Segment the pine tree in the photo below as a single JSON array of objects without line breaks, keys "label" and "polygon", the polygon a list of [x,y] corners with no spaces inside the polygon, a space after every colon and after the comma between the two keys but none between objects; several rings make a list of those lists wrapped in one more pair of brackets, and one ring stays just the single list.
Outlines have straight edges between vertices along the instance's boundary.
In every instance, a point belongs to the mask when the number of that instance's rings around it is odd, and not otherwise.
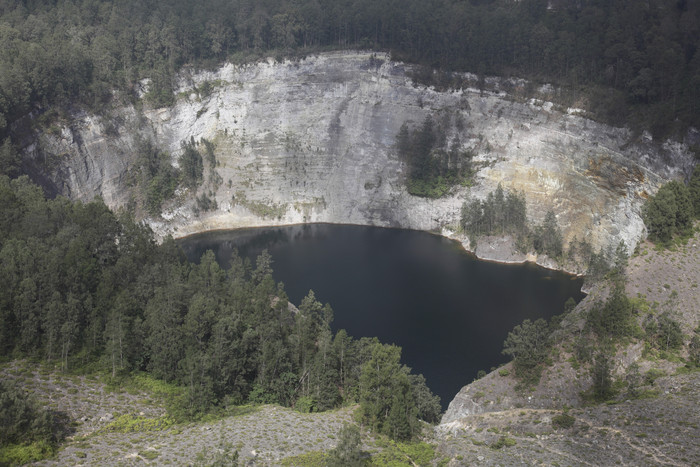
[{"label": "pine tree", "polygon": [[410,439],[416,417],[415,404],[411,392],[406,369],[400,365],[401,347],[377,343],[373,345],[371,358],[363,365],[360,380],[360,406],[362,420],[375,430],[386,434],[396,439]]},{"label": "pine tree", "polygon": [[338,434],[338,442],[337,446],[328,452],[327,467],[359,467],[365,465],[364,459],[364,454],[361,449],[361,437],[359,428],[355,425],[345,424]]},{"label": "pine tree", "polygon": [[593,395],[596,400],[601,401],[607,400],[614,395],[612,384],[611,365],[610,359],[602,353],[599,353],[595,358],[594,364],[592,369],[593,385]]},{"label": "pine tree", "polygon": [[692,204],[695,218],[700,219],[700,164],[695,166],[695,167],[688,186],[690,199]]},{"label": "pine tree", "polygon": [[656,195],[648,199],[643,208],[643,217],[648,230],[650,239],[653,241],[669,242],[676,231],[676,214],[678,210],[674,190],[664,185],[659,190]]},{"label": "pine tree", "polygon": [[694,210],[688,187],[684,183],[674,180],[667,184],[673,192],[674,194],[677,210],[675,224],[677,233],[683,234],[692,229],[692,224],[694,216]]}]

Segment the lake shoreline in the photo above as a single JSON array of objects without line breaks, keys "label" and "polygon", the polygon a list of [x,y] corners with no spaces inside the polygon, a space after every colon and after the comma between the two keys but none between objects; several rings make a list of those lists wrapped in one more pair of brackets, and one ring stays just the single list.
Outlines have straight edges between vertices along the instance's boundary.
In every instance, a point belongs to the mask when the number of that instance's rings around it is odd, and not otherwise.
[{"label": "lake shoreline", "polygon": [[333,330],[345,329],[353,337],[377,337],[383,342],[400,344],[408,365],[425,375],[431,387],[447,404],[465,383],[482,370],[504,363],[501,344],[512,327],[527,319],[549,318],[561,312],[567,299],[572,297],[579,302],[586,295],[581,292],[582,278],[543,268],[535,264],[501,264],[495,261],[484,261],[465,249],[462,243],[443,234],[418,230],[377,228],[372,226],[325,223],[275,227],[218,230],[178,239],[189,261],[197,262],[204,252],[211,250],[222,268],[227,268],[234,253],[253,267],[256,258],[265,250],[272,256],[273,279],[282,283],[290,302],[299,305],[312,288],[319,302],[331,304],[334,311]]},{"label": "lake shoreline", "polygon": [[321,225],[345,225],[350,226],[373,227],[392,230],[406,230],[420,232],[424,232],[458,242],[464,251],[472,255],[479,260],[501,264],[532,264],[542,268],[567,274],[577,278],[585,278],[585,274],[579,271],[564,267],[545,255],[518,252],[515,248],[513,239],[509,236],[500,237],[490,236],[480,238],[476,248],[472,248],[469,237],[444,227],[439,232],[432,230],[413,229],[399,226],[382,226],[354,223],[316,222],[303,222],[299,223],[290,223],[251,225],[232,227],[226,227],[188,231],[182,235],[172,234],[174,240],[180,241],[204,234],[231,231],[258,230],[279,227],[287,227]]}]

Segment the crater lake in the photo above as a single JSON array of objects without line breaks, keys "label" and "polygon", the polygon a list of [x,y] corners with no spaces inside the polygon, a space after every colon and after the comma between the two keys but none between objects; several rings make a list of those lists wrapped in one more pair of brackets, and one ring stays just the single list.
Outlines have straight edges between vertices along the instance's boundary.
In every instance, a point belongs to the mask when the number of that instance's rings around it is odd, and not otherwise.
[{"label": "crater lake", "polygon": [[228,268],[233,250],[253,262],[265,248],[273,258],[273,278],[283,283],[290,301],[297,306],[311,289],[321,303],[330,303],[334,311],[333,331],[344,329],[353,337],[378,337],[382,343],[392,343],[402,347],[402,362],[424,376],[430,389],[440,397],[443,410],[462,387],[472,381],[480,370],[488,370],[510,360],[501,354],[502,344],[510,330],[525,319],[549,318],[564,311],[564,303],[571,297],[577,302],[585,296],[581,291],[582,279],[531,264],[503,264],[479,260],[464,250],[458,242],[426,232],[351,225],[308,224],[291,226],[208,232],[184,238],[178,241],[190,261],[198,262],[205,250],[213,250],[221,267]]}]

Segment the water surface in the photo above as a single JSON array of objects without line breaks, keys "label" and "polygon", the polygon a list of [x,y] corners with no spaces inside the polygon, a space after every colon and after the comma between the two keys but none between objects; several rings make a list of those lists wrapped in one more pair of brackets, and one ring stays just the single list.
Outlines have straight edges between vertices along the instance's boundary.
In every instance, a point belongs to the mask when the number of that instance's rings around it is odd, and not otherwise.
[{"label": "water surface", "polygon": [[354,337],[375,336],[385,343],[395,343],[403,348],[403,362],[425,376],[429,387],[440,397],[444,409],[461,387],[472,381],[480,369],[486,370],[509,360],[501,354],[502,344],[510,330],[525,319],[548,318],[562,311],[565,301],[570,297],[580,301],[582,280],[533,265],[508,265],[481,261],[463,250],[457,242],[424,232],[349,225],[313,224],[297,226],[212,232],[189,237],[180,241],[189,259],[196,262],[207,249],[213,250],[221,267],[228,267],[231,252],[236,248],[241,256],[254,259],[266,248],[273,258],[274,279],[283,282],[290,301],[298,305],[311,288],[319,301],[331,304],[335,317],[332,328],[345,330]]}]

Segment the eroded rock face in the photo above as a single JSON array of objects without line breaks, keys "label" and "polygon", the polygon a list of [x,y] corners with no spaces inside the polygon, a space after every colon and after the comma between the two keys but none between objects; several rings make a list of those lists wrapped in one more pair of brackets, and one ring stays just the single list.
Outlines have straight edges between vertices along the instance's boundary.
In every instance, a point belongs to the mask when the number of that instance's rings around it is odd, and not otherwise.
[{"label": "eroded rock face", "polygon": [[[617,244],[621,240],[633,246],[644,233],[640,210],[644,197],[668,179],[682,177],[693,163],[688,151],[682,144],[656,144],[648,138],[635,138],[625,129],[612,128],[584,118],[575,111],[557,110],[547,100],[519,102],[503,94],[473,91],[441,92],[411,83],[406,65],[363,53],[324,54],[295,62],[275,63],[271,61],[245,66],[226,65],[217,71],[181,76],[175,107],[138,112],[128,107],[117,112],[116,126],[91,115],[79,115],[58,134],[43,134],[40,144],[26,149],[33,158],[47,160],[55,189],[75,199],[89,200],[99,194],[111,208],[128,203],[127,169],[133,161],[135,135],[153,140],[177,160],[183,141],[206,139],[215,144],[216,168],[221,184],[206,181],[198,193],[212,191],[219,207],[216,211],[195,215],[192,193],[185,193],[165,206],[162,218],[147,219],[158,234],[180,236],[211,229],[313,222],[355,223],[429,230],[455,229],[463,202],[473,197],[483,198],[501,182],[505,188],[523,191],[528,203],[528,217],[537,224],[549,209],[555,210],[566,240],[585,237],[597,247]],[[427,115],[446,123],[448,142],[458,136],[462,148],[475,151],[475,166],[479,168],[473,187],[457,187],[450,196],[435,201],[409,196],[403,182],[405,168],[395,155],[395,137],[404,121],[418,126]],[[204,83],[209,82],[209,93],[200,92]],[[552,89],[543,87],[543,98]]]}]

